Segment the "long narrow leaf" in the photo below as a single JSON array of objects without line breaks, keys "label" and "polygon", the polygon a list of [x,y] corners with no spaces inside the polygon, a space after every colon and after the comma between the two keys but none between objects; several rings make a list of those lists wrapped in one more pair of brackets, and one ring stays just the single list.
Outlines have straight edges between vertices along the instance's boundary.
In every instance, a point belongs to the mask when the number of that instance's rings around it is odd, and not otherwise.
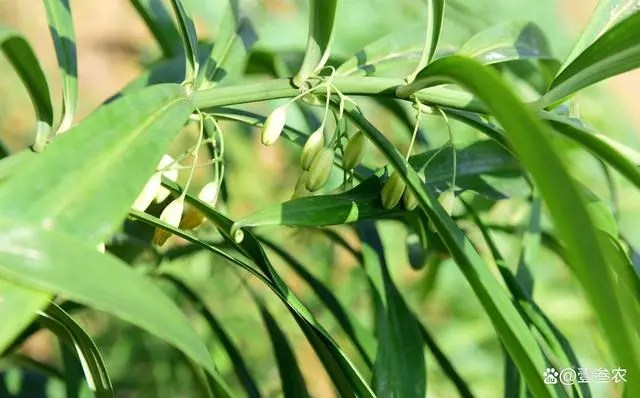
[{"label": "long narrow leaf", "polygon": [[445,0],[427,0],[426,32],[424,36],[424,46],[417,65],[414,70],[406,79],[408,83],[412,82],[420,71],[430,62],[434,55],[437,47],[443,23],[445,6]]},{"label": "long narrow leaf", "polygon": [[620,22],[601,36],[570,63],[562,71],[553,81],[547,93],[533,105],[538,109],[546,108],[562,102],[566,98],[586,87],[603,80],[636,68],[640,66],[640,43],[637,39],[637,33],[640,29],[640,12],[636,12]]},{"label": "long narrow leaf", "polygon": [[70,128],[73,122],[78,103],[78,74],[76,48],[76,43],[71,8],[68,0],[45,0],[44,2],[50,31],[53,41],[60,71],[62,78],[62,96],[63,100],[62,113],[62,117],[58,128],[58,132],[64,132]]},{"label": "long narrow leaf", "polygon": [[48,83],[45,75],[34,52],[26,40],[18,33],[11,29],[0,24],[0,47],[7,58],[18,74],[28,92],[35,111],[37,122],[34,149],[41,152],[49,138],[53,124],[53,110]]},{"label": "long narrow leaf", "polygon": [[[604,256],[583,199],[568,172],[563,158],[559,152],[553,148],[547,136],[548,127],[533,116],[530,110],[523,106],[517,98],[505,85],[495,73],[473,60],[454,56],[438,60],[423,70],[415,83],[399,90],[400,95],[410,94],[417,90],[442,81],[452,81],[463,85],[484,102],[503,127],[515,150],[530,173],[548,207],[559,237],[565,243],[572,267],[599,319],[601,325],[619,363],[633,371],[640,371],[640,355],[637,351],[636,336],[629,321],[624,315],[623,306],[617,294],[612,271]],[[536,393],[537,388],[524,366],[518,365],[530,388]]]},{"label": "long narrow leaf", "polygon": [[[108,312],[146,330],[178,348],[210,373],[214,378],[219,378],[204,344],[189,325],[188,320],[176,305],[155,286],[126,264],[111,256],[102,254],[96,251],[93,245],[89,245],[82,239],[15,222],[1,221],[3,234],[0,238],[0,278],[25,286],[42,291],[63,296],[87,306]],[[117,284],[103,282],[118,280]],[[224,385],[221,379],[217,379],[220,384]]]},{"label": "long narrow leaf", "polygon": [[36,316],[37,311],[46,306],[50,299],[49,295],[36,290],[29,289],[19,285],[0,279],[0,317],[3,325],[0,329],[0,357],[4,354],[6,349],[10,347],[15,338],[27,327]]},{"label": "long narrow leaf", "polygon": [[193,84],[198,74],[199,68],[198,41],[194,23],[192,17],[184,8],[181,0],[171,0],[172,7],[177,20],[182,40],[182,45],[185,53],[186,63],[186,68],[185,81]]},{"label": "long narrow leaf", "polygon": [[163,57],[168,59],[178,55],[178,52],[181,47],[181,40],[180,35],[169,13],[161,0],[129,0],[150,31],[163,53]]}]

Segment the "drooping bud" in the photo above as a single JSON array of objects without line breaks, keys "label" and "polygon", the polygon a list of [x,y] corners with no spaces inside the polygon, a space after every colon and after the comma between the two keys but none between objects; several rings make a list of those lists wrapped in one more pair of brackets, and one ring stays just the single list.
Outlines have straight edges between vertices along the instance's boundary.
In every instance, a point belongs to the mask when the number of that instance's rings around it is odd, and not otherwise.
[{"label": "drooping bud", "polygon": [[395,207],[400,201],[405,190],[405,183],[402,179],[399,173],[393,172],[383,187],[381,192],[382,200],[383,207],[387,209],[391,209]]},{"label": "drooping bud", "polygon": [[261,140],[263,144],[269,146],[273,144],[280,136],[285,125],[286,121],[286,113],[288,105],[289,104],[285,104],[276,108],[269,116],[266,120],[263,126],[261,133]]},{"label": "drooping bud", "polygon": [[358,166],[362,161],[365,151],[366,137],[360,130],[351,137],[346,146],[342,160],[343,168],[346,170],[351,170]]},{"label": "drooping bud", "polygon": [[[179,227],[182,229],[193,230],[199,227],[206,219],[205,215],[198,209],[192,206],[189,206],[181,220]],[[218,183],[214,181],[206,184],[200,191],[198,195],[198,199],[212,206],[214,205],[217,199],[218,189]]]},{"label": "drooping bud", "polygon": [[301,166],[303,170],[309,170],[310,167],[313,160],[318,153],[324,146],[324,135],[323,128],[321,127],[314,132],[310,135],[305,144],[302,150],[301,159]]},{"label": "drooping bud", "polygon": [[140,211],[145,211],[148,206],[149,206],[156,196],[158,192],[161,187],[161,175],[158,173],[154,173],[147,182],[143,189],[138,196],[133,204],[132,204],[131,208]]},{"label": "drooping bud", "polygon": [[[408,211],[412,211],[413,210],[417,207],[418,203],[416,196],[408,189],[405,189],[405,191],[403,195],[403,203],[405,207]],[[420,174],[419,176],[423,183],[424,185],[425,181],[425,176]]]},{"label": "drooping bud", "polygon": [[309,175],[306,181],[305,186],[309,191],[314,192],[323,187],[327,182],[330,176],[333,165],[334,157],[334,153],[332,149],[326,147],[321,149],[314,159],[309,169]]},{"label": "drooping bud", "polygon": [[[160,215],[160,220],[174,227],[179,227],[184,207],[184,199],[181,197],[170,202]],[[156,228],[152,242],[159,246],[163,245],[171,234],[164,229]]]},{"label": "drooping bud", "polygon": [[453,210],[456,198],[453,189],[448,189],[440,194],[437,199],[450,217],[453,212]]},{"label": "drooping bud", "polygon": [[98,252],[99,252],[104,254],[106,250],[106,247],[104,242],[102,242],[98,244],[96,248]]},{"label": "drooping bud", "polygon": [[[178,169],[171,168],[162,171],[161,175],[174,182],[176,182],[178,178]],[[165,168],[174,163],[175,159],[166,153],[161,160],[158,166],[158,170],[161,170]],[[155,201],[159,203],[163,202],[170,194],[169,190],[161,186],[156,194]]]}]

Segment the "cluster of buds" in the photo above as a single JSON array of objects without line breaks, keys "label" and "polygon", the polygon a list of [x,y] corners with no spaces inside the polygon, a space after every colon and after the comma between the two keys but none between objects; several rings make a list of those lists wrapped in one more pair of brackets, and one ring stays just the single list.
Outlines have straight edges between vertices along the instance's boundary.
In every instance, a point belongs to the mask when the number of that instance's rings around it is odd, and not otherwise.
[{"label": "cluster of buds", "polygon": [[169,191],[165,188],[161,186],[161,177],[163,176],[174,182],[177,181],[178,175],[178,169],[171,166],[176,162],[170,155],[165,154],[161,160],[156,171],[147,182],[141,192],[136,199],[131,207],[136,210],[141,211],[145,211],[152,202],[162,203],[169,195]]},{"label": "cluster of buds", "polygon": [[[382,203],[384,208],[391,209],[397,206],[401,200],[405,208],[410,211],[414,210],[417,206],[418,202],[414,194],[410,190],[406,188],[406,184],[398,172],[393,171],[389,178],[383,187],[381,197],[382,195]],[[420,176],[421,180],[425,182],[424,176]]]},{"label": "cluster of buds", "polygon": [[[141,192],[133,203],[132,208],[139,211],[144,211],[150,206],[152,202],[161,203],[165,201],[170,195],[170,191],[160,185],[162,175],[172,181],[176,182],[178,178],[178,168],[174,159],[170,156],[165,154],[159,163],[157,170],[150,178]],[[188,230],[193,230],[199,227],[205,220],[205,216],[199,210],[189,206],[185,206],[183,194],[177,198],[173,200],[165,207],[160,216],[160,220],[173,227]],[[216,203],[218,195],[219,185],[216,180],[207,184],[202,188],[198,196],[200,200],[212,206]],[[170,232],[160,228],[156,228],[152,241],[155,245],[162,246],[170,236]],[[104,244],[98,245],[98,251],[104,252]]]},{"label": "cluster of buds", "polygon": [[[316,192],[326,185],[331,175],[335,158],[334,145],[325,139],[324,120],[320,127],[310,134],[302,150],[300,161],[300,165],[303,171],[296,183],[293,198],[305,196],[310,192]],[[286,123],[286,114],[289,102],[276,108],[267,118],[262,128],[261,135],[261,140],[264,145],[272,145],[281,135]],[[361,163],[365,152],[366,136],[359,130],[349,140],[343,154],[342,164],[345,171],[351,171]],[[302,100],[316,98],[307,93]],[[325,120],[328,107],[328,101],[325,110]],[[318,106],[322,103],[318,101]]]}]

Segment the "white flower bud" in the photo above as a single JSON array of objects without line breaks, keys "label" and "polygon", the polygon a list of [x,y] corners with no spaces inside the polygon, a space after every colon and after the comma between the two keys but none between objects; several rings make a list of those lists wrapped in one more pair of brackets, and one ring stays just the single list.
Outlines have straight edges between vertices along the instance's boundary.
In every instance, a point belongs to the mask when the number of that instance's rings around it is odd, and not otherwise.
[{"label": "white flower bud", "polygon": [[[162,175],[171,181],[176,182],[178,178],[178,169],[171,168],[162,171]],[[169,190],[161,186],[156,194],[155,201],[159,203],[163,202],[170,194]],[[169,155],[165,154],[161,160],[158,166],[158,170],[162,170],[170,165],[175,161],[174,158]]]},{"label": "white flower bud", "polygon": [[140,211],[145,211],[148,206],[149,206],[158,193],[160,187],[161,189],[161,175],[158,173],[154,173],[148,181],[136,199],[131,208]]},{"label": "white flower bud", "polygon": [[[180,225],[184,208],[184,198],[179,197],[168,204],[161,214],[160,216],[160,220],[176,228]],[[152,241],[155,245],[162,246],[170,236],[169,232],[160,228],[156,228]]]},{"label": "white flower bud", "polygon": [[200,191],[197,198],[206,203],[211,204],[215,203],[217,199],[218,193],[218,184],[215,180],[206,184]]},{"label": "white flower bud", "polygon": [[285,104],[276,108],[269,116],[266,120],[263,126],[261,133],[261,140],[263,144],[269,146],[273,144],[280,136],[285,125],[286,121],[286,113],[288,105],[289,104]]},{"label": "white flower bud", "polygon": [[106,250],[105,244],[106,243],[102,242],[98,244],[96,248],[98,252],[99,252],[104,254]]}]

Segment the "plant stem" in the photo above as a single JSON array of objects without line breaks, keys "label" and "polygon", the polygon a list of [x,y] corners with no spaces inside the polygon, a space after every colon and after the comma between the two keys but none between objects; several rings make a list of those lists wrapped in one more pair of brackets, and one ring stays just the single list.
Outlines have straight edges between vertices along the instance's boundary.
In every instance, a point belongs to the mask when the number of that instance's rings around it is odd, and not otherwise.
[{"label": "plant stem", "polygon": [[[257,83],[250,83],[221,87],[216,87],[200,91],[194,92],[192,98],[197,108],[201,109],[248,103],[267,100],[295,97],[300,94],[299,89],[292,85],[290,79],[281,78]],[[404,84],[403,79],[390,78],[337,76],[332,79],[332,86],[346,95],[380,96],[413,101],[413,98],[400,98],[396,96],[396,89]],[[414,96],[423,103],[480,113],[486,113],[485,107],[468,93],[440,86],[417,91]]]}]

